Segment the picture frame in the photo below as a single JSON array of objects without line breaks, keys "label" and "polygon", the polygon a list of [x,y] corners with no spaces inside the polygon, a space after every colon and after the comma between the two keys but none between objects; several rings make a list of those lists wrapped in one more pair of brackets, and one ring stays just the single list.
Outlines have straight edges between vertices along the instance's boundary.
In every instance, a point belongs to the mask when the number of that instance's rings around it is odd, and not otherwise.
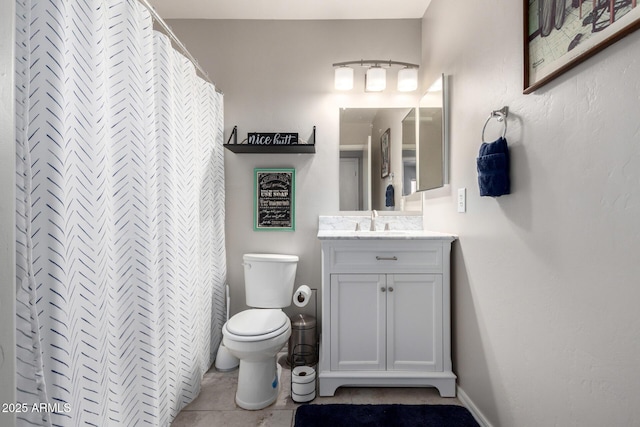
[{"label": "picture frame", "polygon": [[381,178],[386,178],[390,173],[390,127],[381,135]]},{"label": "picture frame", "polygon": [[254,227],[254,231],[295,231],[295,169],[291,168],[254,168],[254,207],[253,211]]},{"label": "picture frame", "polygon": [[523,94],[528,94],[533,92],[612,44],[640,28],[640,8],[636,0],[523,0],[524,86]]}]

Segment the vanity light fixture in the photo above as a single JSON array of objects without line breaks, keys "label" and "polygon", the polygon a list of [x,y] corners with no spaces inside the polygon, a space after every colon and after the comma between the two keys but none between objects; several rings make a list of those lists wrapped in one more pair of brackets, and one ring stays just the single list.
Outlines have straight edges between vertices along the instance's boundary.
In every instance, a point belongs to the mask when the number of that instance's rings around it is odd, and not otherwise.
[{"label": "vanity light fixture", "polygon": [[353,89],[354,69],[349,65],[356,65],[367,68],[365,76],[365,91],[370,92],[378,92],[386,89],[386,68],[390,68],[393,66],[401,66],[397,76],[397,90],[403,92],[413,91],[417,89],[418,85],[418,65],[410,63],[387,60],[361,60],[357,61],[349,61],[336,63],[332,64],[335,69],[335,89],[344,91]]}]

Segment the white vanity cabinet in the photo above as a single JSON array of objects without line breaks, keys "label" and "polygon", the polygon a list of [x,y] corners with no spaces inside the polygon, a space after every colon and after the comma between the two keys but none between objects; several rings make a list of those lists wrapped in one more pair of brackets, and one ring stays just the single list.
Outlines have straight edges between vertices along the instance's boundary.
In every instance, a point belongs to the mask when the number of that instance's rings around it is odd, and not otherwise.
[{"label": "white vanity cabinet", "polygon": [[455,397],[455,376],[452,371],[450,341],[450,247],[455,237],[422,232],[403,238],[324,238],[319,234],[322,244],[322,327],[319,370],[319,392],[321,396],[332,396],[339,386],[435,386],[443,397]]},{"label": "white vanity cabinet", "polygon": [[377,275],[365,274],[333,274],[331,278],[331,357],[331,370],[406,370],[437,371],[442,370],[442,275],[402,274]]}]

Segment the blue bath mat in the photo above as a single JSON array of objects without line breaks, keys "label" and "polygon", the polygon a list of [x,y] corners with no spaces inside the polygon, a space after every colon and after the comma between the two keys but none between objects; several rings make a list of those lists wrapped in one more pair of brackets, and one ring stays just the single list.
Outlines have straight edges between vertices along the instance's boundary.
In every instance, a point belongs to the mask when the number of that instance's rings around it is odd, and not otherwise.
[{"label": "blue bath mat", "polygon": [[304,404],[297,408],[295,415],[295,427],[416,427],[480,427],[467,409],[457,405],[403,405],[395,404],[373,405],[337,404]]}]

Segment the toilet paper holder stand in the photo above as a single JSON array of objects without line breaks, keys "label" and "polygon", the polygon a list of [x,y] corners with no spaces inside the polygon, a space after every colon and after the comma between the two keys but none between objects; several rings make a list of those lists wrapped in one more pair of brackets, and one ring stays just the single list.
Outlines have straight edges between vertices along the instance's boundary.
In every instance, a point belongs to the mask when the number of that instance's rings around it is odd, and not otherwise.
[{"label": "toilet paper holder stand", "polygon": [[[318,375],[317,365],[318,363],[318,335],[316,328],[313,344],[305,344],[303,343],[294,345],[291,355],[290,366],[291,370],[290,389],[291,400],[296,403],[306,403],[311,401],[316,398],[318,383],[317,379]],[[317,323],[317,289],[310,288],[311,293],[314,298],[314,312]],[[305,366],[311,368],[311,372],[307,369],[301,371],[299,375],[293,375],[297,368]],[[312,366],[307,365],[307,361],[309,357],[315,362]],[[302,303],[299,298],[303,295],[297,294],[298,300]]]}]

